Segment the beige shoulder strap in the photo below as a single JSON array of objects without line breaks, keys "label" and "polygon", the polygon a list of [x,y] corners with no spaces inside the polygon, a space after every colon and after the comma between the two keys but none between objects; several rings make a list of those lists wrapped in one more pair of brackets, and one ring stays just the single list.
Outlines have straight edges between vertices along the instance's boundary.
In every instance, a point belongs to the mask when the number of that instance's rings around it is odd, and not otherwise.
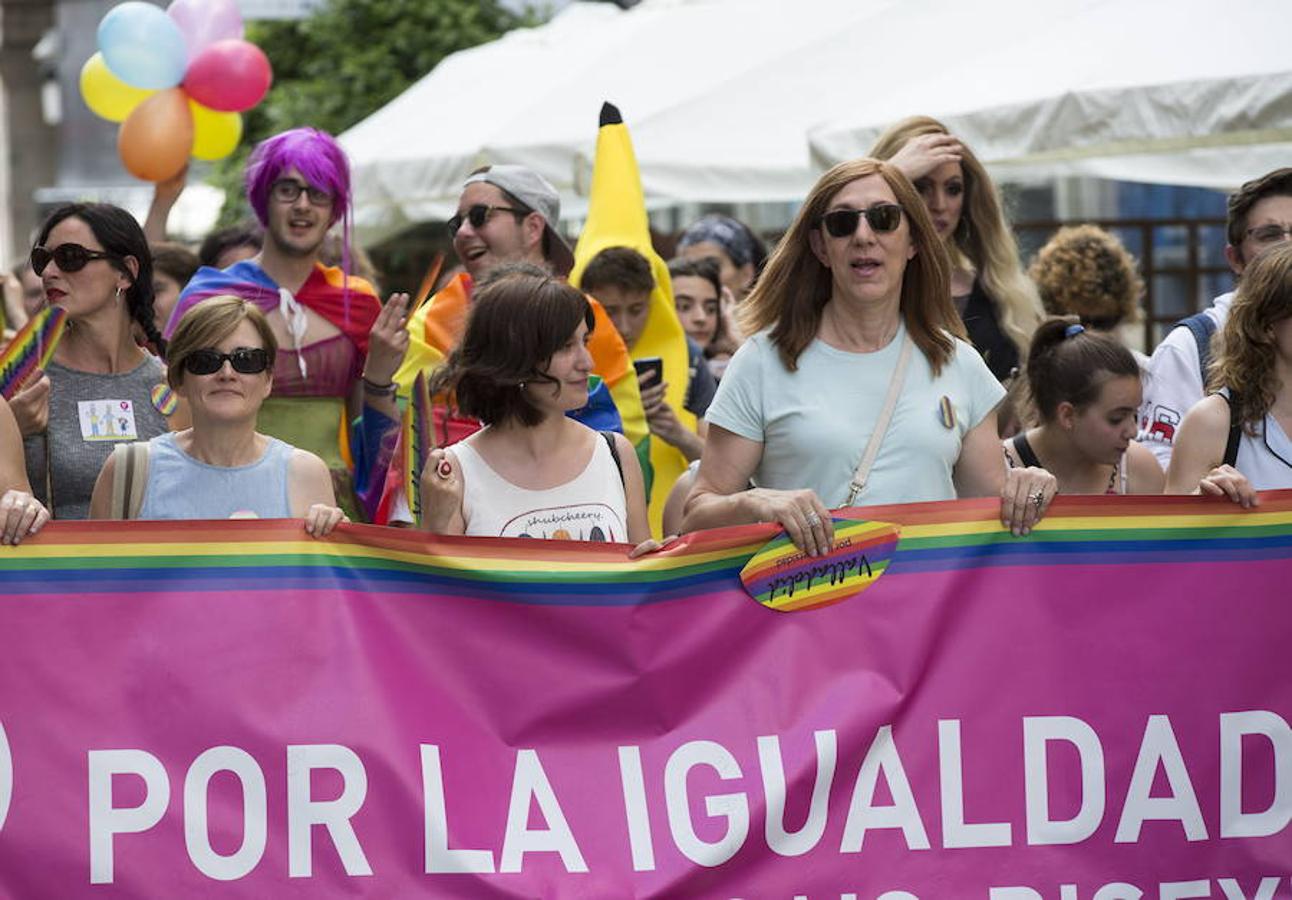
[{"label": "beige shoulder strap", "polygon": [[879,451],[897,402],[899,398],[914,345],[908,332],[904,339],[896,366],[892,374],[886,397],[873,431],[863,453],[850,485],[849,492],[845,506],[853,506],[859,496],[863,492],[871,469]]},{"label": "beige shoulder strap", "polygon": [[120,520],[137,518],[142,505],[144,492],[147,482],[149,455],[147,442],[120,443],[113,449],[114,473],[111,507],[112,518]]}]

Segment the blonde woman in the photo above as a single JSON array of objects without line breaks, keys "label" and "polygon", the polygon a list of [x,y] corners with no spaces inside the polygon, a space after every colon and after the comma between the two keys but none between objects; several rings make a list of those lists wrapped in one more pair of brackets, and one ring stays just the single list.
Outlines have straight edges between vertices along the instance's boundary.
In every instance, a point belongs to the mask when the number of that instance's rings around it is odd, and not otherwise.
[{"label": "blonde woman", "polygon": [[1244,272],[1221,334],[1220,349],[1210,368],[1209,387],[1218,392],[1198,402],[1185,417],[1177,433],[1167,477],[1167,493],[1201,493],[1226,496],[1245,507],[1256,505],[1258,491],[1292,488],[1292,350],[1292,244],[1284,242],[1262,253]]},{"label": "blonde woman", "polygon": [[1037,291],[1022,271],[1017,246],[995,185],[972,151],[936,120],[918,115],[898,122],[881,135],[870,154],[877,159],[888,160],[914,183],[933,221],[934,228],[950,254],[952,269],[950,291],[971,342],[980,351],[996,379],[1005,380],[1023,363],[1031,337],[1044,315]]},{"label": "blonde woman", "polygon": [[192,427],[153,438],[146,446],[147,465],[141,500],[135,509],[114,508],[114,484],[121,477],[128,492],[132,472],[117,472],[120,458],[130,467],[129,457],[109,456],[97,478],[90,505],[90,518],[189,519],[253,518],[303,518],[306,531],[317,538],[327,535],[346,518],[336,503],[330,472],[319,456],[257,432],[257,419],[262,405],[271,392],[278,344],[266,316],[251,302],[232,296],[216,296],[197,303],[182,316],[171,340],[167,378],[174,391],[187,402],[192,414]]}]

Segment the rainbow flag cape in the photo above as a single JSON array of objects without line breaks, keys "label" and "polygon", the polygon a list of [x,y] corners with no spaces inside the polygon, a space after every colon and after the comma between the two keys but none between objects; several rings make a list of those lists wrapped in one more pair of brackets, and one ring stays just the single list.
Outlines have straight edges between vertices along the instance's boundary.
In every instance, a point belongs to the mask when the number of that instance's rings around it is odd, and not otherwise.
[{"label": "rainbow flag cape", "polygon": [[695,533],[635,562],[624,545],[430,536],[409,530],[344,525],[329,539],[309,539],[299,521],[53,523],[0,558],[0,896],[170,895],[216,897],[366,894],[386,896],[895,897],[1278,897],[1292,864],[1292,681],[1286,677],[1292,564],[1292,491],[1264,493],[1256,510],[1201,497],[1059,498],[1033,535],[1015,539],[1000,527],[995,499],[840,510],[841,534],[887,559],[861,592],[814,609],[777,613],[747,593],[738,574],[779,532],[766,524]]},{"label": "rainbow flag cape", "polygon": [[[633,358],[660,357],[663,362],[664,379],[668,384],[665,399],[686,427],[695,430],[697,420],[683,407],[689,379],[688,354],[685,333],[677,317],[667,265],[652,246],[642,186],[630,135],[617,108],[606,102],[601,111],[586,225],[577,243],[571,281],[577,285],[587,264],[602,250],[616,246],[628,246],[649,260],[655,285],[651,295],[649,319],[632,352]],[[654,477],[648,481],[649,516],[653,535],[661,538],[663,509],[669,493],[678,477],[686,470],[688,462],[680,451],[659,439],[650,441],[650,466]]]},{"label": "rainbow flag cape", "polygon": [[36,369],[43,369],[52,358],[66,326],[67,310],[61,307],[45,307],[32,317],[14,337],[0,354],[0,396],[10,400]]}]

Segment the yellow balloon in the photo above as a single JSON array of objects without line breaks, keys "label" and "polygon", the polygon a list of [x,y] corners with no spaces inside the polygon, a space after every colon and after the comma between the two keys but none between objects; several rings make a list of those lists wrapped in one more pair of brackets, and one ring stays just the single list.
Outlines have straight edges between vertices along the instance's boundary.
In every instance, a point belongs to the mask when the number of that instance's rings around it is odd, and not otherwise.
[{"label": "yellow balloon", "polygon": [[192,148],[192,156],[197,159],[211,161],[228,156],[235,150],[241,138],[243,125],[241,115],[235,112],[224,112],[213,110],[189,98],[189,103],[194,125],[194,136]]},{"label": "yellow balloon", "polygon": [[80,75],[80,91],[87,105],[98,116],[113,122],[123,122],[138,105],[157,91],[133,87],[120,80],[108,68],[101,52],[96,52],[83,65]]}]

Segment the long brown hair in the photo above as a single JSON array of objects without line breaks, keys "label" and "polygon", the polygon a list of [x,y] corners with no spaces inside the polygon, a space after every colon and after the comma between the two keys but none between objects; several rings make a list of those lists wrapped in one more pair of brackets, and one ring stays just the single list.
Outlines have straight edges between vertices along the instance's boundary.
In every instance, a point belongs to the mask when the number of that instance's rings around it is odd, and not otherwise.
[{"label": "long brown hair", "polygon": [[1277,346],[1272,329],[1279,322],[1292,316],[1292,243],[1283,242],[1259,254],[1243,274],[1219,340],[1219,349],[1211,365],[1208,384],[1213,391],[1225,386],[1234,394],[1239,419],[1249,433],[1254,433],[1256,424],[1261,422],[1272,407],[1280,390],[1292,390],[1292,385],[1281,384],[1276,369]]},{"label": "long brown hair", "polygon": [[[966,264],[975,271],[986,293],[995,304],[1002,329],[1018,348],[1021,359],[1025,358],[1032,334],[1043,318],[1044,312],[1036,289],[1023,273],[1016,241],[1007,221],[997,188],[983,165],[962,141],[961,165],[964,176],[965,196],[960,223],[948,242],[948,250],[960,265]],[[915,116],[898,122],[884,132],[871,150],[871,155],[880,159],[890,159],[915,137],[928,134],[951,134],[946,126],[931,117]]]},{"label": "long brown hair", "polygon": [[904,212],[916,252],[906,267],[901,287],[900,310],[908,332],[936,374],[951,357],[954,346],[952,336],[964,337],[964,329],[950,297],[948,258],[923,202],[908,179],[898,169],[873,159],[859,159],[835,165],[817,181],[789,229],[774,250],[753,291],[739,308],[740,323],[749,334],[771,327],[770,337],[788,371],[796,371],[798,357],[817,335],[824,307],[832,294],[832,275],[811,250],[809,235],[813,229],[822,228],[821,219],[836,195],[849,183],[877,173],[886,181]]}]

